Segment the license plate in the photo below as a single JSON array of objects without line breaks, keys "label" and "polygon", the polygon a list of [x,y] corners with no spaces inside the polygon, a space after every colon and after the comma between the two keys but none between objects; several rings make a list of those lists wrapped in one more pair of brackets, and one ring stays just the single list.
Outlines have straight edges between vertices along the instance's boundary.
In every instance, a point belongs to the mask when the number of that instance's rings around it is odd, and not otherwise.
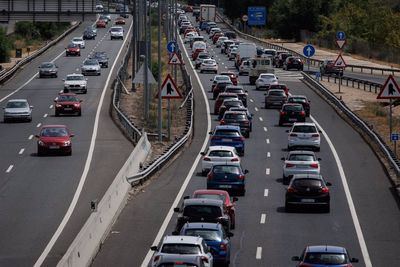
[{"label": "license plate", "polygon": [[316,201],[313,199],[301,199],[301,202],[306,203],[313,203]]},{"label": "license plate", "polygon": [[291,122],[296,121],[298,120],[295,118],[289,118],[290,123]]},{"label": "license plate", "polygon": [[64,108],[65,111],[71,111],[73,109],[71,108]]},{"label": "license plate", "polygon": [[57,146],[49,146],[50,149],[59,149],[61,147]]},{"label": "license plate", "polygon": [[232,186],[230,185],[219,185],[219,188],[232,188]]},{"label": "license plate", "polygon": [[231,142],[232,140],[231,139],[227,139],[223,138],[222,141],[223,142]]}]

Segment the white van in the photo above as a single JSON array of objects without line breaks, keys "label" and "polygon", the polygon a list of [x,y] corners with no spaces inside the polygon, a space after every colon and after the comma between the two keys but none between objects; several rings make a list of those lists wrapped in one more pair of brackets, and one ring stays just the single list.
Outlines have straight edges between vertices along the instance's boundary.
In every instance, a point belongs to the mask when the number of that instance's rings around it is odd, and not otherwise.
[{"label": "white van", "polygon": [[192,53],[196,51],[198,49],[202,49],[206,50],[207,45],[206,44],[204,41],[197,41],[193,43],[192,49]]},{"label": "white van", "polygon": [[253,43],[239,43],[238,46],[238,48],[236,56],[235,67],[237,67],[238,68],[241,64],[242,58],[253,58],[257,56],[257,52],[256,45]]}]

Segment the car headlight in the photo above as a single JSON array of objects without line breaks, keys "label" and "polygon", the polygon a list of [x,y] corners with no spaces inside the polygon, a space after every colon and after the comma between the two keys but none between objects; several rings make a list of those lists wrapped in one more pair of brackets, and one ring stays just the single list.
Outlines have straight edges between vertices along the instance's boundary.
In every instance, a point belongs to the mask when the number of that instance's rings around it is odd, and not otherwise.
[{"label": "car headlight", "polygon": [[38,143],[40,146],[44,146],[45,145],[44,142],[43,143],[40,139],[38,142]]},{"label": "car headlight", "polygon": [[64,141],[64,146],[69,146],[71,143],[71,141]]},{"label": "car headlight", "polygon": [[75,107],[79,107],[79,104],[74,104]]},{"label": "car headlight", "polygon": [[59,104],[54,105],[59,108],[62,107],[62,106],[63,105]]}]

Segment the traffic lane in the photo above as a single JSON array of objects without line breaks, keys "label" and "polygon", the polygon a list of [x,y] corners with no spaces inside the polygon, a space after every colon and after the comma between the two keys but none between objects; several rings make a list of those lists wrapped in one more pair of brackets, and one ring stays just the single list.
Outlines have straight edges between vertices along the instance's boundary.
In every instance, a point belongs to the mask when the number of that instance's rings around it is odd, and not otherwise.
[{"label": "traffic lane", "polygon": [[[125,266],[140,266],[155,238],[185,178],[191,167],[187,162],[193,162],[200,151],[207,133],[207,115],[204,99],[196,79],[192,79],[194,90],[194,127],[193,136],[189,147],[183,150],[181,155],[162,169],[152,180],[147,183],[145,187],[135,190],[135,195],[132,195],[130,200],[122,212],[103,245],[93,262],[93,266],[108,266],[112,265]],[[192,70],[188,68],[189,74],[193,77]]]},{"label": "traffic lane", "polygon": [[398,224],[400,217],[398,210],[398,205],[392,192],[392,185],[384,169],[374,153],[358,133],[353,130],[347,123],[337,123],[337,121],[343,121],[340,117],[324,112],[315,112],[315,110],[325,110],[328,108],[326,103],[312,100],[319,97],[310,90],[307,90],[312,102],[312,115],[319,121],[322,126],[328,133],[337,150],[342,162],[349,186],[367,245],[373,264],[377,266],[391,265],[395,266],[399,259],[396,252],[399,245],[400,228]]}]

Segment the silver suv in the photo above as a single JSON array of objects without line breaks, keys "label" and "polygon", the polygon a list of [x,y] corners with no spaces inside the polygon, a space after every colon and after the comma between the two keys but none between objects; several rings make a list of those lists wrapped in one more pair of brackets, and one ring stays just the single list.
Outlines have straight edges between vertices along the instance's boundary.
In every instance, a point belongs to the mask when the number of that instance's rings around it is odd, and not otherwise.
[{"label": "silver suv", "polygon": [[123,40],[124,38],[124,31],[122,26],[113,26],[112,28],[111,26],[109,33],[110,31],[110,36],[111,40],[115,39],[119,39]]}]

